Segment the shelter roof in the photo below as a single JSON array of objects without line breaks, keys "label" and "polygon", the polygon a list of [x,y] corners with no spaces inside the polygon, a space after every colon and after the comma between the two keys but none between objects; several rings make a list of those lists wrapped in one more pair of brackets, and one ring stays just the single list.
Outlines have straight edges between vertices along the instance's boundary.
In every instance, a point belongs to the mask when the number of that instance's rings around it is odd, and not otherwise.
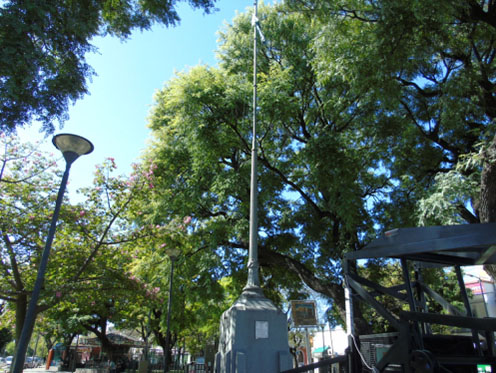
[{"label": "shelter roof", "polygon": [[[125,336],[121,334],[115,333],[108,333],[107,338],[115,345],[134,347],[142,347],[145,345],[142,341]],[[87,344],[90,345],[100,345],[100,343],[99,339],[95,337],[96,338],[88,338],[87,340]]]},{"label": "shelter roof", "polygon": [[475,224],[405,228],[394,229],[384,233],[381,237],[373,241],[361,250],[345,254],[345,258],[351,260],[378,258],[403,258],[422,262],[433,263],[443,266],[461,265],[463,266],[485,264],[496,264],[496,223],[488,223],[486,224]]}]

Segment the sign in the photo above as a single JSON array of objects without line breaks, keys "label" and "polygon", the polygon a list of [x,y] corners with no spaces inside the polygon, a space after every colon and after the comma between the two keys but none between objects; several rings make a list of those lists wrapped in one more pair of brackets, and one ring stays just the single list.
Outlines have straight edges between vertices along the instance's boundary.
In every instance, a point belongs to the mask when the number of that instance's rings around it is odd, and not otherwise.
[{"label": "sign", "polygon": [[471,283],[466,283],[465,286],[466,288],[471,290],[473,295],[479,295],[483,294],[482,284],[479,282],[475,282]]},{"label": "sign", "polygon": [[267,321],[256,321],[255,324],[255,338],[258,339],[262,339],[269,338],[269,322]]},{"label": "sign", "polygon": [[291,309],[292,319],[295,326],[314,326],[318,325],[316,313],[316,302],[312,300],[307,300],[301,301],[297,300],[293,300],[291,303]]}]

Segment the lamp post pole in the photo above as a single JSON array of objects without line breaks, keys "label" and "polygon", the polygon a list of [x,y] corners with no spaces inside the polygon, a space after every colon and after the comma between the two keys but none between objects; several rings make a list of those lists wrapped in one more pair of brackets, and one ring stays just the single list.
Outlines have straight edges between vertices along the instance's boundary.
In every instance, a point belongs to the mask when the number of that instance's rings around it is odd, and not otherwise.
[{"label": "lamp post pole", "polygon": [[73,162],[81,155],[88,154],[92,152],[94,148],[91,142],[79,136],[67,134],[61,134],[54,137],[52,141],[55,147],[62,151],[64,158],[66,162],[66,166],[59,189],[49,231],[39,266],[37,276],[29,304],[27,310],[21,334],[18,342],[14,360],[12,367],[12,373],[20,373],[23,371],[26,352],[33,329],[36,316],[36,307],[43,283],[52,243],[55,234],[56,226],[68,179],[70,168]]},{"label": "lamp post pole", "polygon": [[322,336],[323,349],[322,352],[322,357],[323,357],[328,354],[327,353],[325,342],[325,324],[321,324]]},{"label": "lamp post pole", "polygon": [[169,284],[169,293],[167,317],[166,334],[166,341],[164,355],[164,373],[167,373],[169,370],[169,358],[168,360],[170,345],[170,324],[172,305],[173,283],[174,264],[177,258],[179,251],[174,249],[169,249],[167,253],[171,261],[170,273]]}]

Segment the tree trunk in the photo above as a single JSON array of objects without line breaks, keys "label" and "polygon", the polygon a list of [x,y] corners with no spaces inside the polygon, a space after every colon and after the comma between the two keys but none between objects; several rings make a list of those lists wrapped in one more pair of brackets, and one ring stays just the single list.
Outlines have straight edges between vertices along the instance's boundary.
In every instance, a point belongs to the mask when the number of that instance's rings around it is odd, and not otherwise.
[{"label": "tree trunk", "polygon": [[114,348],[114,344],[110,340],[107,335],[107,318],[100,318],[94,321],[94,324],[82,324],[83,327],[89,331],[93,332],[99,340],[101,344],[102,352],[106,353],[107,355],[111,354]]},{"label": "tree trunk", "polygon": [[[479,213],[481,223],[496,222],[496,135],[495,135],[490,145],[484,153],[484,160],[481,178]],[[487,273],[491,276],[493,280],[496,280],[496,265],[485,265],[484,268]]]},{"label": "tree trunk", "polygon": [[16,344],[19,340],[22,331],[26,315],[27,309],[28,300],[27,299],[27,295],[23,292],[22,292],[17,296],[16,303],[16,315],[15,332],[15,336]]},{"label": "tree trunk", "polygon": [[483,168],[481,178],[481,185],[479,211],[480,219],[481,223],[496,222],[496,135],[495,135],[489,147],[485,150]]}]

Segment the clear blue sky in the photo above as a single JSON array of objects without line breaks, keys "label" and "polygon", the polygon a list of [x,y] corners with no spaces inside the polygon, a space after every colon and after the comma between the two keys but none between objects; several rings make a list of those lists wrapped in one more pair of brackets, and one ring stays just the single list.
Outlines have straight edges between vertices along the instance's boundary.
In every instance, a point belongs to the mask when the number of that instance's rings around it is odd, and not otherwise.
[{"label": "clear blue sky", "polygon": [[[129,174],[131,163],[137,161],[141,152],[145,147],[149,132],[146,127],[148,114],[153,103],[153,95],[158,90],[179,71],[183,71],[199,64],[216,65],[215,52],[217,48],[217,33],[223,26],[225,22],[231,23],[237,11],[242,12],[253,7],[253,0],[218,0],[215,5],[218,10],[212,14],[205,15],[202,10],[194,10],[186,3],[179,3],[178,11],[181,21],[179,26],[168,28],[157,26],[149,31],[134,33],[129,40],[122,42],[118,38],[108,37],[95,39],[92,44],[99,48],[99,53],[88,55],[87,60],[97,74],[88,84],[89,94],[72,106],[69,112],[70,118],[61,130],[57,129],[56,133],[72,133],[85,137],[95,145],[94,152],[77,160],[71,170],[69,190],[73,193],[77,187],[90,185],[96,165],[102,163],[107,157],[114,157],[120,174]],[[19,134],[27,141],[42,140],[44,135],[39,133],[39,125],[33,124],[28,131],[23,131]],[[52,150],[51,139],[46,139],[48,144],[43,147]]]}]

